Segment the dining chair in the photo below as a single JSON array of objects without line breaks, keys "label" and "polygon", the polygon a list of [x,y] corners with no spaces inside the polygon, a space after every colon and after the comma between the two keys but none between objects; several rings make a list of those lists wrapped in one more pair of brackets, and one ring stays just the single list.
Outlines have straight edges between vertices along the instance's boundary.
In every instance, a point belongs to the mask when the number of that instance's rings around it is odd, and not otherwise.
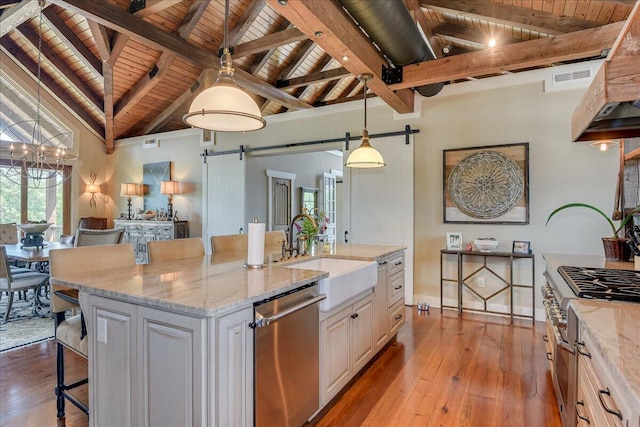
[{"label": "dining chair", "polygon": [[117,244],[121,242],[124,231],[123,229],[109,229],[103,230],[81,229],[77,229],[74,241],[74,247]]},{"label": "dining chair", "polygon": [[204,246],[200,237],[179,239],[151,241],[147,242],[147,247],[149,258],[149,264],[156,264],[164,262],[204,256],[205,252]]},{"label": "dining chair", "polygon": [[78,228],[86,229],[103,230],[107,229],[107,217],[95,217],[91,216],[89,217],[81,217],[79,223]]},{"label": "dining chair", "polygon": [[[51,291],[51,312],[54,318],[56,342],[56,363],[57,381],[55,389],[55,394],[57,398],[57,417],[62,419],[65,415],[65,398],[88,415],[89,411],[88,405],[82,402],[67,391],[88,383],[88,377],[70,384],[65,383],[64,349],[73,351],[86,359],[88,358],[88,338],[82,310],[78,298],[78,291],[58,285],[53,285]],[[112,244],[61,249],[57,249],[49,251],[51,277],[57,279],[64,279],[67,274],[90,273],[103,269],[131,267],[135,265],[135,258],[132,244]],[[80,306],[80,313],[66,318],[67,313]]]},{"label": "dining chair", "polygon": [[243,253],[246,255],[248,248],[248,238],[247,234],[235,234],[233,235],[229,235],[211,236],[211,243],[212,253],[215,254]]},{"label": "dining chair", "polygon": [[0,245],[0,298],[3,293],[7,293],[8,297],[5,313],[3,317],[3,322],[7,322],[13,304],[14,292],[26,291],[30,289],[34,289],[34,314],[37,310],[37,301],[36,294],[42,286],[46,286],[49,279],[49,275],[45,273],[40,273],[32,270],[19,268],[17,269],[9,265],[6,249],[5,245]]},{"label": "dining chair", "polygon": [[0,244],[4,245],[7,244],[15,244],[19,242],[18,237],[18,232],[17,227],[15,223],[8,223],[6,224],[0,224]]},{"label": "dining chair", "polygon": [[284,230],[280,230],[276,231],[269,231],[265,233],[265,254],[277,254],[282,252],[283,241],[286,245],[286,236]]}]

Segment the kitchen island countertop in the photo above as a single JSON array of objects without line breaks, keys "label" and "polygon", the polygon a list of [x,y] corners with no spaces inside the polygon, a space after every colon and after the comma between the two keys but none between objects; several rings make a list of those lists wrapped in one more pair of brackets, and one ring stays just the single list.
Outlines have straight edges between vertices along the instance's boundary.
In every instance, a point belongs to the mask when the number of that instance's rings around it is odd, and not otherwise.
[{"label": "kitchen island countertop", "polygon": [[[287,264],[310,259],[306,257],[280,262],[276,256],[267,257],[267,267],[255,270],[243,268],[244,259],[214,255],[168,262],[156,265],[137,265],[130,267],[74,274],[50,278],[53,284],[71,287],[87,293],[192,315],[210,317],[222,314],[275,295],[305,286],[328,276],[328,272],[287,268]],[[331,253],[320,256],[375,261],[405,250],[403,246],[338,244]]]},{"label": "kitchen island countertop", "polygon": [[640,408],[640,364],[637,360],[640,356],[640,304],[625,302],[612,302],[600,300],[590,300],[580,299],[571,301],[571,305],[582,325],[592,338],[599,351],[604,357],[604,361],[617,384],[623,385],[626,392],[625,399],[632,403],[635,408]]}]

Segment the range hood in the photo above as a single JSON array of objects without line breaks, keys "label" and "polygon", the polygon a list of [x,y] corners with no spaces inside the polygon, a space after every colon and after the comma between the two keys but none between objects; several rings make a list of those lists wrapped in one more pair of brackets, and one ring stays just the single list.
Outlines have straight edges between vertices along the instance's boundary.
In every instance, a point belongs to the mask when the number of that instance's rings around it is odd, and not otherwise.
[{"label": "range hood", "polygon": [[587,141],[636,137],[640,137],[640,3],[637,1],[615,43],[573,114],[572,119],[572,141]]}]

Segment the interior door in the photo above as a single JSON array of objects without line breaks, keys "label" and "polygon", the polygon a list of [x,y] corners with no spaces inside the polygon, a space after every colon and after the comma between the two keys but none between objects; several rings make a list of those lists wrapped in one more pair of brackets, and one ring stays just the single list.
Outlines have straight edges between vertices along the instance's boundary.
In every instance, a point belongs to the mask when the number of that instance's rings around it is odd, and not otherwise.
[{"label": "interior door", "polygon": [[205,199],[203,203],[203,216],[206,221],[203,228],[206,232],[205,246],[210,252],[210,236],[217,235],[237,234],[246,231],[246,224],[244,224],[245,212],[245,162],[239,159],[238,154],[230,154],[207,157],[203,173],[203,192]]},{"label": "interior door", "polygon": [[[406,304],[411,305],[413,301],[413,196],[413,136],[410,137],[410,144],[406,144],[404,136],[372,139],[372,144],[382,155],[386,163],[385,168],[362,169],[344,168],[343,177],[345,236],[340,236],[350,243],[389,244],[406,246],[405,293]],[[345,150],[344,155],[346,160],[350,152]]]}]

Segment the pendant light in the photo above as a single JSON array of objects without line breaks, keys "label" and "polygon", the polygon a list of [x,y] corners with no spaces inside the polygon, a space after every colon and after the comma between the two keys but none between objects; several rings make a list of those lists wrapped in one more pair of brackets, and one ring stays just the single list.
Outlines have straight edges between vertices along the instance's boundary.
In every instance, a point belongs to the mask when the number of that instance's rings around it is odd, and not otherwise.
[{"label": "pendant light", "polygon": [[370,145],[367,127],[367,81],[372,78],[372,74],[359,74],[358,79],[364,83],[364,128],[362,134],[362,144],[350,154],[345,165],[348,167],[355,168],[377,168],[384,167],[386,164],[381,154],[374,148]]},{"label": "pendant light", "polygon": [[183,121],[188,125],[203,129],[224,132],[242,132],[258,130],[264,128],[266,123],[262,116],[260,109],[250,95],[248,94],[235,83],[231,55],[227,45],[229,13],[229,0],[225,0],[224,45],[223,54],[220,59],[221,64],[216,82],[213,86],[200,93],[194,100],[191,105],[188,113],[183,116]]},{"label": "pendant light", "polygon": [[46,114],[41,111],[41,93],[42,31],[44,0],[39,0],[39,6],[38,41],[36,111],[33,119],[19,121],[0,129],[0,157],[5,158],[4,167],[0,169],[0,174],[15,184],[34,189],[51,188],[61,184],[71,177],[78,160],[77,146],[73,143],[73,136],[70,132],[62,128],[49,119],[45,119]]}]

